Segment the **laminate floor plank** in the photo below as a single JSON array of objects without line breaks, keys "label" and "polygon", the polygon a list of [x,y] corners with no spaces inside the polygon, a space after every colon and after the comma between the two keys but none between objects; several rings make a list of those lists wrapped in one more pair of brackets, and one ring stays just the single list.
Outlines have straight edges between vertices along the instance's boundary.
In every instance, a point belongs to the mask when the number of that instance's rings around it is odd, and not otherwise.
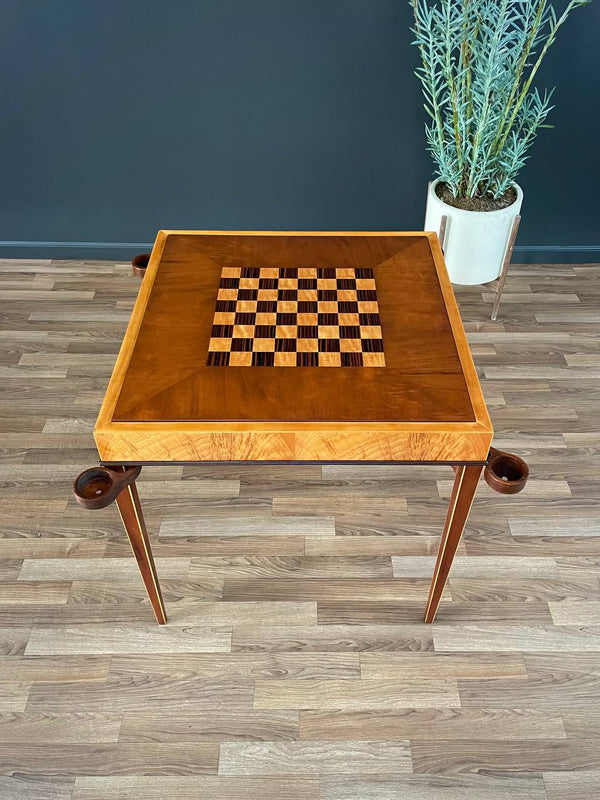
[{"label": "laminate floor plank", "polygon": [[468,652],[461,653],[423,652],[412,653],[394,652],[395,653],[365,651],[360,654],[361,676],[368,679],[451,678],[474,679],[497,679],[501,678],[520,679],[527,679],[528,675],[523,657],[520,653]]},{"label": "laminate floor plank", "polygon": [[[466,557],[460,555],[455,557],[452,567],[453,578],[470,577],[476,578],[485,577],[501,578],[522,577],[558,578],[560,574],[555,560],[547,557],[489,556],[480,556],[470,555]],[[427,577],[432,574],[435,564],[435,557],[403,556],[393,556],[392,561],[394,577]]]},{"label": "laminate floor plank", "polygon": [[568,625],[583,626],[596,625],[600,624],[600,600],[595,601],[573,601],[553,602],[549,603],[549,607],[552,618],[555,625]]},{"label": "laminate floor plank", "polygon": [[349,711],[341,710],[300,711],[300,739],[345,740],[350,739],[373,740],[381,737],[391,740],[398,739],[423,740],[427,741],[453,739],[482,738],[503,740],[520,739],[550,739],[566,737],[565,724],[559,710],[521,709],[477,709],[408,707],[403,708]]},{"label": "laminate floor plank", "polygon": [[600,743],[600,709],[590,697],[590,702],[580,707],[564,707],[560,709],[566,732],[569,738],[580,739],[585,739],[598,738]]},{"label": "laminate floor plank", "polygon": [[27,538],[22,536],[20,537],[0,539],[0,559],[21,559],[78,558],[103,557],[106,550],[106,544],[100,541],[85,539],[70,539],[43,537]]},{"label": "laminate floor plank", "polygon": [[202,517],[166,517],[161,521],[159,534],[161,538],[168,537],[207,537],[272,536],[331,537],[335,536],[335,523],[333,517],[304,516],[300,517],[271,517],[257,518],[223,517],[219,519]]},{"label": "laminate floor plank", "polygon": [[[408,507],[406,498],[402,497],[389,496],[361,497],[359,501],[353,502],[352,492],[348,490],[346,494],[319,497],[319,512],[328,516],[332,515],[337,519],[352,520],[374,520],[382,518],[399,522],[406,517]],[[315,512],[315,501],[310,497],[303,496],[293,497],[280,496],[272,498],[273,515],[295,516],[304,515],[313,516]]]},{"label": "laminate floor plank", "polygon": [[320,800],[319,785],[319,778],[291,777],[261,778],[249,777],[237,778],[233,777],[161,776],[154,777],[137,776],[133,777],[76,777],[72,800],[106,800],[110,798],[116,800],[165,800],[165,798],[177,798],[177,800],[198,800],[201,796],[212,800]]},{"label": "laminate floor plank", "polygon": [[[425,578],[385,579],[355,579],[345,578],[315,579],[285,578],[257,579],[229,578],[225,577],[223,599],[228,600],[305,600],[372,600],[383,601],[426,600],[429,589],[430,580]],[[444,591],[443,599],[450,599],[450,589]]]},{"label": "laminate floor plank", "polygon": [[0,715],[5,713],[25,711],[28,700],[30,688],[29,684],[25,683],[9,682],[3,682],[0,686]]},{"label": "laminate floor plank", "polygon": [[29,638],[31,627],[24,627],[22,622],[15,621],[12,625],[5,627],[0,627],[0,656],[14,656],[23,654]]},{"label": "laminate floor plank", "polygon": [[155,625],[135,623],[130,625],[114,626],[77,625],[65,628],[54,626],[35,626],[32,630],[25,652],[26,655],[51,655],[59,653],[80,654],[97,653],[128,653],[132,651],[156,653],[163,652],[229,652],[231,641],[231,626],[208,627],[159,627]]},{"label": "laminate floor plank", "polygon": [[71,583],[67,581],[5,581],[0,584],[0,605],[11,605],[46,604],[54,605],[68,602],[71,587]]},{"label": "laminate floor plank", "polygon": [[[137,574],[137,580],[128,580],[115,575],[113,580],[73,580],[67,606],[81,606],[104,605],[109,612],[111,605],[149,605],[145,586]],[[214,601],[222,598],[223,588],[222,578],[204,576],[200,580],[192,581],[188,579],[171,579],[160,574],[163,597],[167,603],[188,603]],[[299,609],[308,607],[299,605]]]},{"label": "laminate floor plank", "polygon": [[449,582],[452,600],[466,602],[505,601],[525,603],[576,600],[595,600],[600,598],[600,585],[595,574],[591,581],[580,575],[575,579],[534,579],[524,578],[520,580],[503,578],[492,580],[450,577]]},{"label": "laminate floor plank", "polygon": [[118,741],[143,743],[148,742],[242,741],[293,741],[299,738],[298,711],[244,710],[237,709],[233,711],[205,711],[201,714],[194,712],[124,712]]},{"label": "laminate floor plank", "polygon": [[508,679],[502,679],[492,682],[484,680],[458,680],[462,708],[477,708],[483,705],[499,708],[520,708],[526,705],[532,708],[578,708],[585,707],[591,703],[596,704],[600,701],[600,678],[593,675],[563,671],[558,673],[550,672],[531,677],[528,681],[516,681]]},{"label": "laminate floor plank", "polygon": [[565,796],[577,800],[596,800],[600,795],[600,770],[579,773],[567,772],[545,772],[543,776],[548,800],[564,800]]},{"label": "laminate floor plank", "polygon": [[539,517],[541,518],[509,518],[508,522],[511,532],[515,536],[525,537],[523,536],[564,537],[570,535],[581,537],[587,536],[600,538],[600,517],[561,519]]},{"label": "laminate floor plank", "polygon": [[[556,558],[561,556],[567,551],[574,554],[583,556],[600,554],[600,537],[567,535],[563,536],[507,536],[503,533],[487,536],[474,532],[464,539],[465,553],[470,556],[484,555],[532,557],[536,558],[540,556]],[[561,570],[559,575],[564,576]]]},{"label": "laminate floor plank", "polygon": [[59,778],[51,780],[40,779],[40,776],[6,777],[0,774],[0,796],[5,800],[71,800],[74,784],[74,778]]},{"label": "laminate floor plank", "polygon": [[[46,559],[25,559],[19,574],[19,580],[31,581],[90,580],[96,581],[118,579],[139,579],[139,572],[136,562],[131,558],[96,559],[84,558],[56,558]],[[187,578],[189,573],[191,558],[168,558],[157,560],[157,569],[162,578]]]},{"label": "laminate floor plank", "polygon": [[164,678],[193,677],[208,679],[254,680],[276,678],[282,680],[294,678],[308,679],[361,678],[361,667],[358,653],[263,653],[257,652],[239,653],[170,653],[146,656],[142,654],[128,655],[115,655],[111,657],[109,677],[116,680],[134,680],[139,674]]},{"label": "laminate floor plank", "polygon": [[575,650],[600,652],[600,625],[584,627],[560,626],[510,626],[454,626],[436,626],[433,634],[433,638],[436,651],[475,650],[521,651],[562,650],[569,652]]},{"label": "laminate floor plank", "polygon": [[579,652],[574,650],[570,652],[553,651],[541,652],[526,652],[522,653],[528,675],[531,678],[544,677],[550,674],[565,672],[581,674],[587,676],[593,676],[600,677],[600,653],[594,652]]},{"label": "laminate floor plank", "polygon": [[388,774],[361,776],[324,776],[321,780],[321,800],[493,800],[547,800],[544,784],[541,776],[527,776],[499,775],[462,774],[460,775]]},{"label": "laminate floor plank", "polygon": [[352,625],[278,626],[261,627],[257,626],[233,626],[231,652],[327,652],[398,651],[407,650],[412,651],[433,650],[433,642],[431,628],[422,625],[372,625],[368,626]]},{"label": "laminate floor plank", "polygon": [[106,680],[111,662],[110,656],[102,655],[93,655],[75,656],[62,653],[55,656],[16,656],[0,657],[0,682],[19,680],[30,683],[56,682],[67,681],[90,681],[97,680],[102,682]]},{"label": "laminate floor plank", "polygon": [[153,678],[140,673],[139,678],[120,681],[112,680],[103,684],[88,682],[43,684],[31,686],[25,711],[32,713],[90,712],[108,714],[127,712],[143,712],[150,708],[158,712],[193,708],[198,713],[208,710],[245,710],[253,708],[254,684],[251,680],[214,679],[208,680],[194,677],[164,678]]},{"label": "laminate floor plank", "polygon": [[409,741],[363,741],[328,742],[309,741],[248,743],[228,742],[222,743],[219,763],[219,775],[273,775],[356,774],[411,771],[411,753]]},{"label": "laminate floor plank", "polygon": [[240,495],[240,481],[200,479],[196,480],[138,482],[139,494],[141,502],[148,499],[170,499],[174,498],[191,499],[199,503],[206,498],[234,498]]},{"label": "laminate floor plank", "polygon": [[[489,601],[479,603],[441,602],[436,620],[440,624],[474,624],[482,622],[496,622],[506,624],[517,623],[552,624],[552,619],[548,604],[543,602],[500,602]],[[319,601],[317,605],[318,620],[320,624],[383,624],[414,623],[422,620],[423,614],[422,602],[382,603],[365,601],[349,602],[323,602]]]},{"label": "laminate floor plank", "polygon": [[48,742],[71,744],[84,743],[99,743],[116,742],[119,737],[121,718],[120,714],[75,713],[49,714],[47,713],[0,713],[0,751],[3,743],[16,743],[31,744],[35,742]]},{"label": "laminate floor plank", "polygon": [[350,480],[329,480],[324,476],[317,481],[292,480],[283,473],[276,477],[266,480],[247,480],[242,482],[241,494],[256,497],[281,498],[282,504],[293,504],[295,497],[301,500],[307,497],[324,498],[324,504],[336,507],[344,501],[354,503],[360,500],[371,505],[372,497],[381,498],[382,493],[396,498],[425,497],[431,492],[430,480],[416,480],[411,476],[404,476],[402,480],[394,478],[390,475],[381,474],[375,479],[355,476]]},{"label": "laminate floor plank", "polygon": [[0,606],[0,625],[13,625],[17,624],[63,626],[75,624],[88,624],[93,623],[101,625],[127,624],[137,621],[142,624],[149,623],[155,619],[149,602],[138,601],[137,603],[132,602],[81,604],[70,603],[57,605],[46,604],[42,605],[30,604],[20,606],[14,605]]},{"label": "laminate floor plank", "polygon": [[392,565],[389,556],[368,555],[352,556],[321,555],[317,556],[218,556],[192,558],[189,574],[191,579],[201,576],[215,574],[225,576],[228,581],[247,578],[286,578],[291,576],[294,580],[303,579],[331,579],[340,578],[345,581],[356,578],[363,579],[392,578]]},{"label": "laminate floor plank", "polygon": [[597,740],[552,738],[554,739],[510,740],[504,741],[475,739],[456,740],[414,741],[411,748],[414,772],[439,774],[472,772],[481,773],[500,771],[515,774],[561,771],[597,770],[600,764],[600,751]]},{"label": "laminate floor plank", "polygon": [[[206,536],[170,537],[152,541],[152,547],[155,558],[234,556],[305,556],[305,538],[299,535],[281,536],[274,535],[260,536]],[[105,544],[107,557],[125,557],[130,546],[128,542],[113,539]]]},{"label": "laminate floor plank", "polygon": [[[209,599],[195,599],[191,597],[171,598],[169,621],[176,627],[186,623],[201,627],[212,626],[251,625],[259,618],[265,625],[310,625],[317,623],[317,607],[315,602],[287,602],[283,601],[271,602],[214,602]],[[85,602],[85,598],[77,597],[77,608],[93,605]],[[107,599],[107,595],[99,597],[100,605],[105,606]],[[144,597],[140,597],[140,604],[145,608],[148,604]],[[84,590],[85,596],[90,598],[88,591]],[[72,592],[71,599],[75,605],[75,599]],[[213,594],[211,589],[208,593]]]},{"label": "laminate floor plank", "polygon": [[[270,499],[233,496],[234,497],[207,497],[200,500],[191,492],[179,497],[154,497],[151,493],[144,501],[144,513],[149,530],[155,530],[154,521],[177,514],[181,515],[180,519],[198,514],[200,504],[203,516],[210,518],[237,518],[244,519],[253,517],[261,519],[271,515],[272,505]],[[73,498],[72,509],[74,514],[80,515],[80,509]]]},{"label": "laminate floor plank", "polygon": [[[389,556],[420,556],[435,555],[439,546],[439,532],[435,535],[409,535],[383,536],[367,535],[361,536],[307,537],[305,541],[305,551],[307,556],[364,556],[368,555]],[[466,551],[462,542],[457,551],[458,555]]]},{"label": "laminate floor plank", "polygon": [[45,778],[68,777],[79,775],[170,775],[216,774],[219,757],[219,744],[210,742],[172,743],[145,743],[143,747],[133,743],[54,744],[37,742],[29,745],[5,742],[2,746],[2,758],[0,762],[0,773],[11,777],[15,772],[21,776],[35,776],[43,773]]},{"label": "laminate floor plank", "polygon": [[306,679],[267,680],[261,679],[256,681],[254,702],[255,708],[266,709],[358,709],[418,707],[450,707],[460,705],[456,680],[451,678],[402,680],[374,679],[363,678],[358,680],[350,679],[337,680],[333,679],[320,680]]}]

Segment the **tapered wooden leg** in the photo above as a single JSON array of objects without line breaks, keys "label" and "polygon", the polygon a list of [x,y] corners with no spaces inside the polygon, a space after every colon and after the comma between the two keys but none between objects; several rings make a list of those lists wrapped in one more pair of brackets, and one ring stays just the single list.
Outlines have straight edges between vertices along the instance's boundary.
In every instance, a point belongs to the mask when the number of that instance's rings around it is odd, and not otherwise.
[{"label": "tapered wooden leg", "polygon": [[75,479],[73,489],[78,504],[89,509],[98,509],[106,507],[116,500],[121,517],[158,623],[165,624],[167,619],[155,565],[145,524],[135,481],[141,471],[141,465],[116,467],[99,466],[85,470]]},{"label": "tapered wooden leg", "polygon": [[123,523],[149,597],[158,624],[166,624],[167,618],[155,565],[146,528],[135,481],[121,491],[116,500]]},{"label": "tapered wooden leg", "polygon": [[430,623],[434,620],[448,575],[469,514],[483,467],[479,466],[457,466],[455,470],[455,479],[433,576],[425,613],[425,622]]}]

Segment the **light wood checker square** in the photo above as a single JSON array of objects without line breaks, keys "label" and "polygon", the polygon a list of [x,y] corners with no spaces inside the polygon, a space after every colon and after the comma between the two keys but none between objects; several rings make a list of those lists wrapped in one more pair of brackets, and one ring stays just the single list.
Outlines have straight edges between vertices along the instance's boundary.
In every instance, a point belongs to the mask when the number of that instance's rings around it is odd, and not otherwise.
[{"label": "light wood checker square", "polygon": [[492,430],[436,235],[423,233],[258,233],[161,231],[158,235],[94,434],[103,462],[234,460],[432,460],[479,461],[487,456]]},{"label": "light wood checker square", "polygon": [[[206,365],[218,367],[232,366],[347,367],[385,367],[385,356],[373,268],[301,268],[224,267],[221,275]],[[249,301],[256,302],[256,311],[242,311]],[[359,303],[369,303],[369,311],[359,311]]]}]

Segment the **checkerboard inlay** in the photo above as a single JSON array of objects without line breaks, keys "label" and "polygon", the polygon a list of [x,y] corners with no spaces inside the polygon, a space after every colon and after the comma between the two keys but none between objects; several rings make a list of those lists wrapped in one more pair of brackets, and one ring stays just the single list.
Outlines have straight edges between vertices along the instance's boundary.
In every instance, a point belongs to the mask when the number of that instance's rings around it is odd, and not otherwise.
[{"label": "checkerboard inlay", "polygon": [[208,366],[262,366],[385,367],[385,359],[374,275],[372,268],[302,268],[224,267],[221,276],[207,360]]}]

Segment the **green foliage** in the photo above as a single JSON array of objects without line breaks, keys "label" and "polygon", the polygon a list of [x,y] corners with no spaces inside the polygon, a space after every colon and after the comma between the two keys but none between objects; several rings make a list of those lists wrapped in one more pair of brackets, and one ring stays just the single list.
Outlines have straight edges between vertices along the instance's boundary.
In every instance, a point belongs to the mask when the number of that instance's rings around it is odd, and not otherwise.
[{"label": "green foliage", "polygon": [[547,0],[410,0],[415,16],[415,43],[419,48],[423,65],[415,72],[421,82],[425,101],[424,107],[431,120],[426,126],[428,148],[435,162],[437,177],[447,183],[456,197],[502,196],[524,164],[530,147],[538,131],[543,126],[550,109],[551,90],[541,93],[531,86],[539,67],[558,31],[574,8],[587,4],[591,0],[570,0],[560,16]]}]

